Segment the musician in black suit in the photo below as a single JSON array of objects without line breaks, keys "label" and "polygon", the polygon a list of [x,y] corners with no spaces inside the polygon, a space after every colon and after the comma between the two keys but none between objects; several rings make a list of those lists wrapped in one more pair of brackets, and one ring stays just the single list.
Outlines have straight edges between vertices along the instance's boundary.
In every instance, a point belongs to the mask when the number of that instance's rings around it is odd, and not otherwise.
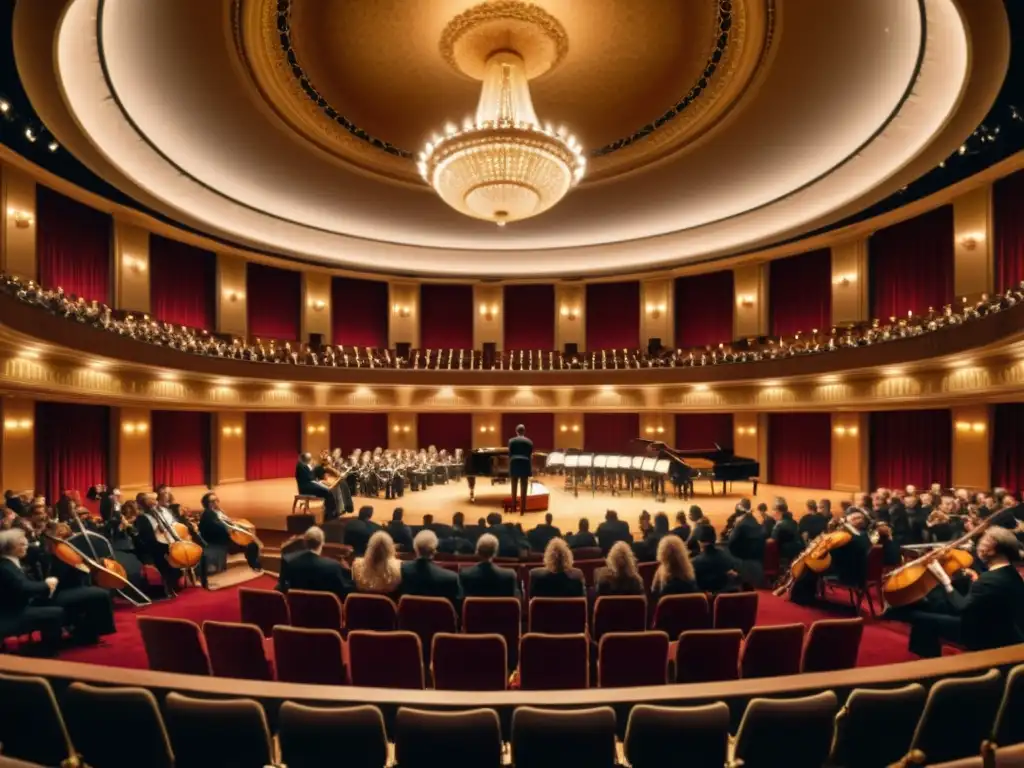
[{"label": "musician in black suit", "polygon": [[413,548],[417,560],[401,563],[401,591],[403,595],[408,595],[446,598],[457,608],[462,595],[458,574],[435,564],[433,560],[437,550],[438,536],[431,530],[421,530],[414,539]]},{"label": "musician in black suit", "polygon": [[551,539],[563,536],[561,530],[552,524],[553,520],[553,515],[549,512],[545,514],[545,522],[536,526],[535,528],[527,532],[527,537],[530,543],[531,550],[537,552],[543,552]]},{"label": "musician in black suit", "polygon": [[739,561],[739,571],[742,581],[751,588],[761,587],[764,576],[763,570],[765,530],[754,516],[749,499],[742,499],[737,505],[737,511],[740,515],[729,537],[728,548],[731,555]]},{"label": "musician in black suit", "polygon": [[775,502],[773,513],[776,521],[771,533],[771,537],[777,544],[780,560],[790,562],[804,550],[804,544],[800,536],[799,528],[791,513],[785,500],[780,499]]},{"label": "musician in black suit", "polygon": [[[307,452],[301,454],[296,465],[295,476],[298,493],[302,495],[315,496],[324,500],[324,522],[338,517],[344,505],[340,498],[340,486],[344,484],[342,480],[332,489],[327,487],[317,475],[317,469],[314,465],[312,455]],[[352,511],[350,507],[345,509],[346,513]]]},{"label": "musician in black suit", "polygon": [[[526,428],[521,424],[516,427],[516,436],[510,439],[508,443],[509,459],[509,469],[511,484],[511,492],[514,511],[517,500],[517,495],[520,497],[519,504],[520,514],[525,514],[531,474],[532,474],[532,462],[533,444],[531,440],[525,436]],[[522,492],[517,494],[519,488]]]},{"label": "musician in black suit", "polygon": [[809,542],[825,532],[829,521],[829,515],[822,514],[816,501],[812,499],[806,502],[807,509],[804,515],[800,519],[798,523],[798,529],[801,536],[805,542]]},{"label": "musician in black suit", "polygon": [[382,528],[381,526],[371,520],[373,513],[373,506],[365,505],[360,508],[356,519],[348,521],[344,529],[344,544],[351,546],[356,556],[363,556],[366,552],[367,545],[371,536]]},{"label": "musician in black suit", "polygon": [[618,541],[623,541],[631,544],[633,539],[627,522],[619,520],[616,510],[607,510],[604,521],[597,527],[597,536],[602,553],[606,556],[612,545]]},{"label": "musician in black suit", "polygon": [[150,493],[137,493],[136,500],[139,513],[134,524],[136,533],[135,546],[136,553],[142,561],[152,563],[161,575],[163,582],[166,596],[170,598],[176,596],[175,588],[181,576],[181,571],[171,566],[167,561],[169,550],[168,544],[159,540],[158,535],[165,536],[165,526],[172,525],[175,521],[171,513],[157,506],[157,495]]},{"label": "musician in black suit", "polygon": [[477,541],[476,554],[480,560],[478,564],[460,570],[459,579],[464,597],[521,597],[516,571],[512,569],[495,566],[492,561],[497,554],[499,545],[497,538],[491,534],[482,534]]},{"label": "musician in black suit", "polygon": [[285,593],[290,589],[296,589],[329,592],[335,594],[342,602],[355,588],[351,573],[337,561],[320,555],[324,542],[324,534],[321,528],[312,525],[302,536],[306,549],[284,555],[281,560],[279,580],[276,586],[277,591]]},{"label": "musician in black suit", "polygon": [[[219,499],[215,492],[209,492],[203,495],[201,502],[203,509],[198,526],[200,535],[206,544],[206,549],[211,552],[207,555],[220,562],[226,562],[227,553],[233,548],[239,547],[231,540],[231,532],[227,525],[230,519],[220,508]],[[261,571],[260,550],[259,544],[255,541],[251,541],[244,548],[245,557],[250,568],[255,571]]]},{"label": "musician in black suit", "polygon": [[529,594],[531,598],[538,597],[585,597],[585,581],[582,571],[572,567],[573,561],[572,553],[565,541],[561,539],[552,539],[545,550],[543,567],[531,569],[529,576]]}]

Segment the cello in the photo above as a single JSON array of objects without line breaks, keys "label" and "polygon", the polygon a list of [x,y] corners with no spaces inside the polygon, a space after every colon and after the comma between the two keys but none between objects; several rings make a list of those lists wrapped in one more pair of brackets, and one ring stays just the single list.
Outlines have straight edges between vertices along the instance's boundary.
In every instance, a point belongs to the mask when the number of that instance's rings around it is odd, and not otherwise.
[{"label": "cello", "polygon": [[152,516],[158,521],[158,528],[155,532],[157,541],[168,546],[166,560],[171,567],[181,569],[191,569],[198,565],[203,555],[203,549],[201,545],[193,541],[187,526],[183,523],[176,521],[168,524],[158,508]]},{"label": "cello", "polygon": [[853,533],[845,527],[845,522],[844,527],[830,532],[823,533],[808,543],[804,551],[792,561],[787,579],[773,592],[774,596],[780,596],[788,592],[796,581],[808,570],[816,574],[824,573],[830,567],[832,560],[831,551],[847,545],[852,539]]}]

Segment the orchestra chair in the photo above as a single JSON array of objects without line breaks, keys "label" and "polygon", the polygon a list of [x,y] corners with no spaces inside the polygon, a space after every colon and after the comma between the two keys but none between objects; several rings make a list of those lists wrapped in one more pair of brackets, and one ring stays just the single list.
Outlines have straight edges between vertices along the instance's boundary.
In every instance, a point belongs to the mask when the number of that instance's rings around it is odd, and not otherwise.
[{"label": "orchestra chair", "polygon": [[[131,687],[106,688],[75,682],[67,688],[61,698],[61,704],[74,745],[86,764],[107,768],[143,766],[154,768],[172,768],[176,762],[156,697],[148,689]],[[111,723],[117,723],[117,736],[112,739]]]},{"label": "orchestra chair", "polygon": [[730,709],[723,701],[708,705],[689,707],[673,707],[636,704],[630,712],[623,742],[624,753],[631,768],[721,768],[726,764],[729,739]]},{"label": "orchestra chair", "polygon": [[529,601],[528,620],[528,631],[532,633],[553,634],[566,634],[587,633],[587,601],[585,597],[578,598],[534,598]]},{"label": "orchestra chair", "polygon": [[660,564],[656,562],[645,562],[643,563],[638,563],[638,573],[643,581],[645,590],[648,595],[651,594],[654,577]]},{"label": "orchestra chair", "polygon": [[682,632],[695,629],[711,629],[711,615],[707,596],[702,593],[690,594],[667,595],[660,598],[654,610],[653,629],[666,632],[670,639],[677,640]]},{"label": "orchestra chair", "polygon": [[335,593],[321,591],[289,589],[286,596],[292,626],[313,629],[328,629],[342,631],[343,608],[341,601]]},{"label": "orchestra chair", "polygon": [[668,681],[668,660],[669,640],[666,633],[658,631],[629,631],[625,632],[605,632],[598,643],[597,685],[604,688],[655,685],[665,685]]},{"label": "orchestra chair", "polygon": [[268,647],[272,641],[264,637],[258,626],[249,624],[206,620],[202,626],[213,675],[217,677],[270,681],[274,679],[272,658]]},{"label": "orchestra chair", "polygon": [[765,581],[769,586],[774,585],[780,576],[781,568],[781,563],[778,543],[775,539],[767,538],[764,543],[763,562],[763,572]]},{"label": "orchestra chair", "polygon": [[291,619],[287,599],[283,594],[275,590],[266,590],[242,587],[238,589],[241,613],[241,622],[258,626],[265,637],[270,638],[276,625],[291,625]]},{"label": "orchestra chair", "polygon": [[907,752],[926,699],[926,691],[920,684],[912,683],[897,689],[853,689],[835,719],[835,732],[829,764],[853,768],[872,768],[898,762]]},{"label": "orchestra chair", "polygon": [[398,708],[394,725],[394,740],[396,764],[404,768],[434,768],[441,762],[448,768],[500,768],[502,764],[502,743],[500,722],[496,710],[483,708],[452,712],[426,711],[402,706]]},{"label": "orchestra chair", "polygon": [[552,690],[581,689],[589,687],[589,642],[585,634],[556,634],[526,633],[520,643],[518,684],[521,690]]},{"label": "orchestra chair", "polygon": [[519,599],[512,597],[491,598],[481,597],[466,597],[462,604],[462,631],[467,634],[499,634],[505,638],[508,657],[508,669],[515,669],[518,661],[518,650],[522,626],[521,611],[521,603]]},{"label": "orchestra chair", "polygon": [[932,686],[910,744],[909,752],[922,752],[928,765],[977,755],[980,743],[990,738],[1003,692],[1002,678],[998,670],[992,669],[985,673],[974,677],[943,679]]},{"label": "orchestra chair", "polygon": [[0,742],[5,756],[49,766],[61,765],[76,754],[50,682],[41,677],[0,674],[0,701],[6,702],[0,722]]},{"label": "orchestra chair", "polygon": [[801,672],[821,672],[851,669],[856,666],[863,632],[863,619],[859,617],[847,619],[831,619],[815,621],[811,626],[804,645],[801,662]]},{"label": "orchestra chair", "polygon": [[718,629],[739,629],[745,637],[756,624],[758,605],[758,592],[725,593],[718,594],[714,601],[713,614],[713,628]]},{"label": "orchestra chair", "polygon": [[156,671],[208,676],[212,674],[208,653],[200,627],[194,622],[185,619],[165,617],[137,616],[137,622],[142,638],[150,670]]},{"label": "orchestra chair", "polygon": [[670,659],[674,660],[675,682],[680,683],[711,682],[734,680],[739,678],[739,662],[740,650],[743,640],[743,632],[738,629],[712,629],[708,630],[689,630],[682,633],[670,652]]},{"label": "orchestra chair", "polygon": [[420,639],[415,633],[401,630],[386,632],[354,630],[348,636],[349,665],[351,684],[357,686],[418,690],[425,689],[424,663]]},{"label": "orchestra chair", "polygon": [[874,602],[871,596],[871,589],[874,588],[878,596],[879,606],[884,606],[882,591],[883,575],[883,550],[881,546],[876,544],[871,547],[868,553],[864,582],[860,584],[853,584],[840,580],[833,575],[826,575],[821,582],[822,588],[843,589],[847,590],[850,604],[859,615],[863,602],[867,601],[870,614],[873,618],[877,616]]},{"label": "orchestra chair", "polygon": [[382,632],[395,630],[397,621],[397,615],[394,602],[386,595],[354,593],[347,596],[344,605],[344,625],[347,632],[354,630],[368,630]]},{"label": "orchestra chair", "polygon": [[336,630],[302,628],[280,625],[274,628],[273,638],[275,653],[276,680],[283,682],[335,685],[343,685],[347,683],[345,648],[340,633]]},{"label": "orchestra chair", "polygon": [[613,768],[616,764],[616,712],[609,706],[574,710],[559,710],[520,706],[513,712],[511,730],[511,752],[513,765],[534,768],[563,768],[570,765],[586,766],[586,768]]},{"label": "orchestra chair", "polygon": [[368,705],[345,707],[311,707],[285,700],[279,708],[277,718],[279,743],[282,763],[290,768],[318,768],[339,763],[339,745],[343,745],[343,764],[348,768],[381,768],[388,762],[388,746],[383,715],[377,707]]},{"label": "orchestra chair", "polygon": [[313,495],[295,494],[291,511],[292,515],[302,514],[307,515],[313,514],[316,510],[311,511],[310,505],[319,505],[321,508],[325,501],[318,496]]},{"label": "orchestra chair", "polygon": [[253,699],[200,699],[169,692],[164,701],[165,719],[177,765],[192,768],[222,768],[229,765],[238,768],[262,768],[274,764],[274,750],[268,722],[263,707]]},{"label": "orchestra chair", "polygon": [[742,762],[743,768],[775,768],[780,765],[789,768],[816,768],[826,763],[831,747],[834,718],[839,705],[834,691],[826,691],[815,695],[790,699],[753,698],[748,703],[734,740],[732,760],[736,763]]},{"label": "orchestra chair", "polygon": [[792,624],[765,626],[756,626],[750,631],[743,644],[740,659],[740,676],[744,679],[799,674],[801,665],[805,628],[803,624]]},{"label": "orchestra chair", "polygon": [[430,666],[434,690],[499,691],[506,689],[508,680],[507,650],[505,638],[499,634],[468,634],[438,633],[433,635]]},{"label": "orchestra chair", "polygon": [[398,629],[413,632],[419,637],[424,656],[424,663],[429,663],[434,636],[440,633],[455,633],[457,629],[457,615],[451,602],[447,598],[405,595],[400,598],[397,611]]},{"label": "orchestra chair", "polygon": [[993,733],[995,744],[1002,745],[1024,744],[1024,718],[1021,714],[1024,710],[1024,663],[1013,668],[1008,675],[1004,694],[999,708]]},{"label": "orchestra chair", "polygon": [[604,596],[598,597],[594,605],[593,624],[593,642],[599,642],[603,635],[609,632],[621,633],[626,632],[642,632],[646,629],[647,611],[647,598],[641,595],[631,595],[627,596]]}]

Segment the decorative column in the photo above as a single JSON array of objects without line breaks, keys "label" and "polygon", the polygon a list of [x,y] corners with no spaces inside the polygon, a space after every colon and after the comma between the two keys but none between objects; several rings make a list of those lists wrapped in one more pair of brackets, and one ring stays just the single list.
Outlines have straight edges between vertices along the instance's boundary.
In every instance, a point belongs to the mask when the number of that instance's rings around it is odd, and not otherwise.
[{"label": "decorative column", "polygon": [[388,413],[388,430],[389,434],[388,449],[395,450],[418,449],[417,423],[416,412],[412,410],[406,411]]},{"label": "decorative column", "polygon": [[123,498],[129,498],[142,491],[149,491],[155,483],[165,482],[166,478],[153,478],[152,472],[151,413],[149,409],[139,408],[116,408],[111,408],[111,443],[113,475],[111,486],[115,485],[122,490]]},{"label": "decorative column", "polygon": [[0,401],[0,410],[2,414],[3,431],[0,437],[0,482],[4,488],[19,492],[35,488],[35,469],[34,465],[35,449],[35,401],[31,399],[12,397],[2,397]]},{"label": "decorative column", "polygon": [[869,475],[868,447],[869,443],[869,415],[865,413],[833,413],[831,419],[832,428],[831,447],[831,466],[832,490],[848,492],[868,491]]},{"label": "decorative column", "polygon": [[498,412],[489,411],[473,414],[473,438],[472,445],[473,449],[503,446],[508,438],[501,434],[501,416]]},{"label": "decorative column", "polygon": [[987,184],[953,199],[954,230],[954,293],[957,298],[965,296],[972,302],[977,300],[983,292],[992,292],[994,283],[994,268],[992,184]]},{"label": "decorative column", "polygon": [[990,462],[991,446],[991,411],[989,405],[972,405],[952,408],[951,413],[953,426],[952,443],[952,473],[951,482],[954,488],[966,488],[970,490],[980,490],[989,489],[991,482],[991,466]]},{"label": "decorative column", "polygon": [[768,435],[768,414],[762,413],[734,413],[734,450],[736,455],[755,459],[760,465],[760,482],[768,482],[770,475],[770,469],[768,463],[767,439]]},{"label": "decorative column", "polygon": [[649,338],[660,338],[663,347],[670,349],[674,348],[674,280],[670,278],[643,280],[640,286],[641,293],[640,302],[640,342],[642,347],[646,347]]},{"label": "decorative column", "polygon": [[408,343],[414,349],[420,347],[420,326],[419,319],[420,287],[418,283],[389,282],[389,302],[391,309],[391,313],[389,325],[389,347],[394,348],[400,343]]},{"label": "decorative column", "polygon": [[241,337],[247,337],[246,263],[245,259],[229,254],[217,253],[217,280],[216,317],[217,331]]},{"label": "decorative column", "polygon": [[300,332],[303,342],[308,342],[311,334],[321,334],[324,344],[330,344],[332,331],[331,276],[327,273],[304,271],[302,275],[302,302]]},{"label": "decorative column", "polygon": [[303,443],[303,450],[310,453],[316,458],[322,450],[331,450],[331,440],[329,414],[322,412],[303,412],[302,417]]},{"label": "decorative column", "polygon": [[585,286],[581,284],[555,284],[555,345],[557,350],[563,350],[566,344],[576,343],[580,352],[586,351],[586,326],[585,322],[586,302]]},{"label": "decorative column", "polygon": [[560,449],[575,449],[582,450],[584,443],[584,424],[583,413],[566,413],[560,412],[555,414],[555,445]]},{"label": "decorative column", "polygon": [[733,338],[764,335],[768,329],[767,314],[768,299],[767,295],[766,264],[757,264],[734,268],[734,317]]},{"label": "decorative column", "polygon": [[246,477],[245,431],[246,427],[245,412],[231,412],[213,413],[212,439],[214,444],[212,454],[213,461],[212,480],[214,485],[245,481]]},{"label": "decorative column", "polygon": [[492,342],[496,344],[496,350],[501,351],[504,347],[503,333],[504,329],[503,316],[504,309],[503,302],[504,292],[502,286],[478,283],[473,285],[474,318],[473,331],[474,349],[482,349],[485,343]]},{"label": "decorative column", "polygon": [[38,272],[36,242],[36,183],[30,176],[8,165],[2,165],[0,169],[0,221],[0,267],[4,273],[16,276],[24,280],[38,280]]},{"label": "decorative column", "polygon": [[867,238],[860,239],[839,244],[831,248],[832,280],[832,325],[840,325],[859,322],[869,319],[868,244]]}]

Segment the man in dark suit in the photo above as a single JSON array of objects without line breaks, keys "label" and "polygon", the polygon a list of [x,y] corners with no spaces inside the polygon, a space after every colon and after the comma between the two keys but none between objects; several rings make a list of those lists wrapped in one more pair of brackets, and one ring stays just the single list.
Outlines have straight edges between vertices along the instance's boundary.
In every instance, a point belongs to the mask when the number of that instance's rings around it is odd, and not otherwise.
[{"label": "man in dark suit", "polygon": [[604,522],[599,525],[597,531],[597,536],[602,552],[605,556],[616,542],[621,541],[632,544],[632,536],[627,522],[619,520],[615,510],[607,510]]},{"label": "man in dark suit", "polygon": [[790,562],[804,550],[804,544],[800,536],[798,526],[791,513],[785,500],[780,499],[775,502],[773,512],[776,522],[771,534],[771,538],[776,541],[781,561]]},{"label": "man in dark suit", "polygon": [[543,552],[550,540],[562,536],[561,530],[552,524],[553,520],[553,515],[549,512],[545,516],[545,522],[536,526],[535,528],[527,532],[527,537],[530,543],[531,550],[535,552]]},{"label": "man in dark suit", "polygon": [[364,556],[370,537],[381,529],[381,526],[371,520],[373,513],[373,506],[365,505],[360,508],[356,519],[348,521],[344,531],[344,544],[351,546],[356,556]]},{"label": "man in dark suit", "polygon": [[276,586],[276,590],[286,593],[290,589],[321,591],[333,593],[342,601],[355,589],[351,573],[337,561],[320,555],[324,542],[324,535],[321,528],[314,526],[306,530],[302,537],[306,548],[283,556],[281,562],[279,580]]},{"label": "man in dark suit", "polygon": [[[200,535],[206,543],[208,557],[219,563],[225,563],[228,551],[239,548],[231,538],[231,532],[227,525],[230,519],[220,508],[219,499],[215,492],[207,492],[202,498],[201,502],[203,509],[198,526]],[[260,547],[256,541],[251,541],[243,548],[247,563],[252,570],[261,572]]]},{"label": "man in dark suit", "polygon": [[516,427],[516,435],[508,441],[509,461],[509,471],[511,483],[511,492],[514,511],[519,496],[518,503],[520,514],[525,514],[528,493],[532,471],[533,442],[525,436],[526,428],[521,424]]},{"label": "man in dark suit", "polygon": [[402,551],[411,551],[413,540],[411,528],[404,521],[404,511],[402,507],[396,507],[393,511],[391,520],[385,527],[386,532],[390,535],[397,548]]},{"label": "man in dark suit", "polygon": [[806,542],[808,542],[816,538],[826,531],[829,520],[827,515],[820,514],[817,502],[813,499],[806,502],[806,512],[800,519],[798,523],[798,529],[802,539]]},{"label": "man in dark suit", "polygon": [[717,535],[712,527],[708,526],[701,529],[699,541],[700,554],[693,558],[692,563],[697,584],[699,590],[714,593],[726,591],[735,591],[739,590],[738,575],[738,563],[730,553],[716,544]]},{"label": "man in dark suit", "polygon": [[497,554],[499,545],[496,537],[491,534],[484,534],[477,540],[476,553],[480,560],[478,564],[461,570],[459,576],[463,597],[521,597],[516,571],[495,566],[492,561]]},{"label": "man in dark suit", "polygon": [[168,510],[158,507],[156,494],[140,492],[136,497],[138,512],[134,525],[136,533],[135,550],[140,560],[151,563],[161,575],[166,596],[171,598],[176,596],[175,588],[181,576],[181,569],[173,568],[167,561],[169,548],[167,544],[159,540],[158,536],[166,536],[165,526],[175,523],[173,516]]},{"label": "man in dark suit", "polygon": [[742,499],[737,505],[736,511],[740,516],[734,526],[728,540],[728,548],[731,555],[739,561],[739,570],[742,581],[751,588],[762,587],[765,533],[761,524],[755,519],[749,499]]},{"label": "man in dark suit", "polygon": [[579,521],[579,528],[578,532],[567,537],[566,541],[571,549],[590,548],[599,546],[598,540],[590,530],[589,518],[581,518]]},{"label": "man in dark suit", "polygon": [[413,549],[417,556],[417,560],[401,563],[401,590],[403,595],[438,597],[446,598],[457,608],[462,595],[458,574],[435,564],[433,560],[437,550],[438,539],[436,534],[428,530],[422,530],[416,536],[413,543]]},{"label": "man in dark suit", "polygon": [[[296,465],[295,476],[298,493],[302,495],[315,496],[324,500],[324,522],[328,521],[339,516],[344,504],[340,499],[341,487],[345,483],[341,481],[333,488],[328,488],[317,475],[317,471],[311,454],[307,452],[301,454]],[[351,512],[351,506],[346,506],[344,511]]]},{"label": "man in dark suit", "polygon": [[488,525],[487,532],[495,536],[499,542],[499,557],[519,557],[523,549],[529,550],[529,544],[525,537],[521,539],[517,530],[513,525],[504,523],[500,513],[492,513],[487,516],[486,521]]}]

